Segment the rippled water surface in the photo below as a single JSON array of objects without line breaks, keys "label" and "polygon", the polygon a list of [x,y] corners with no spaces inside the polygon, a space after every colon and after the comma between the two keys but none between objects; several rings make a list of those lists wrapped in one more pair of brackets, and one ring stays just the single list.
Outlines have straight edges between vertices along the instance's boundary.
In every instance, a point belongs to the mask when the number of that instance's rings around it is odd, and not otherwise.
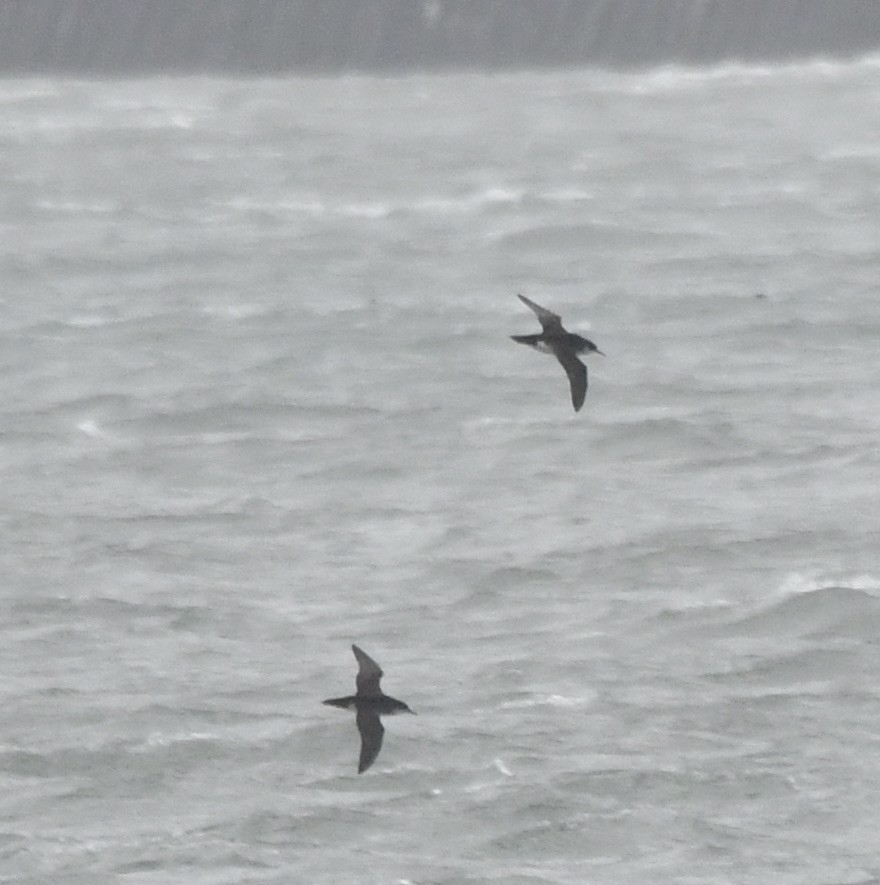
[{"label": "rippled water surface", "polygon": [[[862,883],[880,880],[880,505],[880,301],[880,65],[867,62],[765,69],[318,80],[5,81],[0,86],[0,379],[0,614],[2,661],[0,876],[11,882],[252,883]],[[373,769],[358,777],[354,717],[319,703],[353,688],[355,640],[386,668],[384,687],[420,715],[386,720],[385,746]],[[585,408],[573,414],[562,368],[507,338],[538,328],[516,291],[554,309],[608,355],[592,359]]]}]

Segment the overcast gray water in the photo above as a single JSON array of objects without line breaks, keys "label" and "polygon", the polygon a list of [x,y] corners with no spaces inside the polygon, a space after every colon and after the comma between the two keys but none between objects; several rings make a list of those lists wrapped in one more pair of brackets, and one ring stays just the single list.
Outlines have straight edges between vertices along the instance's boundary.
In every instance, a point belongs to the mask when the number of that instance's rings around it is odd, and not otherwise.
[{"label": "overcast gray water", "polygon": [[[609,73],[318,80],[2,81],[0,141],[0,613],[2,664],[0,877],[7,882],[156,883],[863,883],[880,881],[880,532],[878,526],[880,195],[880,63]],[[385,745],[373,769],[358,777],[355,717],[319,702],[353,690],[355,640],[386,669],[384,688],[420,714],[386,719]],[[555,310],[608,354],[592,359],[585,408],[573,414],[562,368],[507,337],[538,330],[518,291]]]},{"label": "overcast gray water", "polygon": [[647,67],[674,63],[707,64],[735,60],[767,63],[820,57],[846,59],[880,50],[880,4],[872,0],[531,0],[320,0],[4,0],[0,5],[0,73],[79,76],[212,73],[216,75],[362,72],[377,73],[473,69],[522,70],[551,67]]}]

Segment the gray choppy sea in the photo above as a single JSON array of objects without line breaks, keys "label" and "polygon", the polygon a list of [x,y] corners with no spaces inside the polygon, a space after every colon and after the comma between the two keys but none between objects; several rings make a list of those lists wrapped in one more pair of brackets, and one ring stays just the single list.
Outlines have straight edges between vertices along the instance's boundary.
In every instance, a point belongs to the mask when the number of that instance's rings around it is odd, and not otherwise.
[{"label": "gray choppy sea", "polygon": [[[118,82],[7,80],[0,83],[0,380],[0,615],[2,662],[0,880],[53,883],[443,883],[863,883],[880,881],[880,358],[880,62],[604,73],[299,80],[158,79]],[[354,717],[319,703],[353,687],[355,640],[386,668],[384,687],[420,714],[387,720],[385,746],[373,769],[357,777]],[[560,366],[507,339],[538,328],[517,290],[554,309],[608,354],[592,359],[588,402],[575,416]]]}]

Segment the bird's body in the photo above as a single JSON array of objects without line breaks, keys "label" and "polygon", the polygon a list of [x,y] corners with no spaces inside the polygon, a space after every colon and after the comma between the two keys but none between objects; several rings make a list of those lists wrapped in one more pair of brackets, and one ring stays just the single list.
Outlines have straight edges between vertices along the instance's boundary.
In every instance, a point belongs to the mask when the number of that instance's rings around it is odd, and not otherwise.
[{"label": "bird's body", "polygon": [[358,773],[362,773],[367,770],[377,757],[381,748],[385,728],[381,725],[380,716],[405,712],[414,713],[405,703],[386,695],[381,691],[380,682],[383,672],[376,662],[356,645],[351,646],[359,665],[356,681],[356,695],[327,699],[322,703],[332,706],[356,711],[356,722],[361,738],[361,748],[359,760]]},{"label": "bird's body", "polygon": [[592,341],[574,333],[570,333],[562,326],[561,317],[521,295],[517,297],[534,312],[542,326],[542,333],[534,334],[509,336],[515,341],[532,347],[540,352],[553,354],[563,367],[569,379],[573,406],[576,412],[582,407],[586,394],[588,383],[587,368],[577,356],[581,354],[602,353]]}]

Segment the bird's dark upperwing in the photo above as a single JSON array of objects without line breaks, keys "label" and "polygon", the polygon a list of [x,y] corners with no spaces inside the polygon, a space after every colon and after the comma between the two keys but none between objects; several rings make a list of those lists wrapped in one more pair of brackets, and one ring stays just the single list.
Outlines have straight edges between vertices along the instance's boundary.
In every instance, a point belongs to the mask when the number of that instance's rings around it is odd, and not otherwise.
[{"label": "bird's dark upperwing", "polygon": [[382,745],[384,730],[378,715],[372,711],[359,710],[356,719],[357,725],[361,738],[361,746],[358,769],[358,774],[362,773],[370,767],[377,757]]},{"label": "bird's dark upperwing", "polygon": [[383,672],[377,663],[357,646],[353,644],[352,649],[359,665],[359,669],[356,679],[357,696],[377,696],[381,694],[380,683]]},{"label": "bird's dark upperwing", "polygon": [[540,323],[544,331],[562,330],[561,317],[534,302],[519,293],[518,298],[534,312]]},{"label": "bird's dark upperwing", "polygon": [[566,347],[560,347],[553,349],[556,357],[565,370],[570,382],[572,403],[575,411],[579,411],[583,404],[585,399],[588,383],[586,366],[577,357],[573,351]]}]

